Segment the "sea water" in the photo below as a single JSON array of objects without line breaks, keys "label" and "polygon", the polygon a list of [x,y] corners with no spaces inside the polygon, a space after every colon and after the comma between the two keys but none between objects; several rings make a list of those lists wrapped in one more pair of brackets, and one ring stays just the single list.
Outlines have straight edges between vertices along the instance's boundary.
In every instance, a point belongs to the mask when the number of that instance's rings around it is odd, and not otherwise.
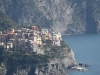
[{"label": "sea water", "polygon": [[100,34],[81,34],[79,35],[69,35],[63,36],[63,40],[71,47],[74,52],[76,61],[79,63],[85,63],[90,65],[90,67],[88,67],[88,71],[78,72],[80,71],[73,71],[69,70],[66,72],[70,75],[100,75]]}]

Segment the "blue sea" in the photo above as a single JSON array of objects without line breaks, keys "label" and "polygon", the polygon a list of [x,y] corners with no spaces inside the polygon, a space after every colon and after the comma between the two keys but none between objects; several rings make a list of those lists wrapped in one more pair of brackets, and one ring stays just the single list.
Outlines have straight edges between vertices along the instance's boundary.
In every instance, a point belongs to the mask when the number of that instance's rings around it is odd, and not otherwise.
[{"label": "blue sea", "polygon": [[67,41],[66,42],[74,52],[76,61],[79,63],[85,63],[90,65],[90,67],[88,67],[88,71],[83,72],[75,71],[68,70],[67,73],[70,75],[100,75],[100,34],[79,34],[81,35],[77,34],[79,35],[69,35],[63,36],[63,40]]}]

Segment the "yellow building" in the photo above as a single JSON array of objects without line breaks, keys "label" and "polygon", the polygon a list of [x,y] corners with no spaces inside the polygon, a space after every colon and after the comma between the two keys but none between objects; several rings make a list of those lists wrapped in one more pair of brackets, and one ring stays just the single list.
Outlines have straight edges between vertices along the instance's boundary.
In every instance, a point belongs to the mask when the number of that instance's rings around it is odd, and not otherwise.
[{"label": "yellow building", "polygon": [[36,44],[38,45],[42,45],[42,41],[41,36],[37,35],[39,36],[36,36]]}]

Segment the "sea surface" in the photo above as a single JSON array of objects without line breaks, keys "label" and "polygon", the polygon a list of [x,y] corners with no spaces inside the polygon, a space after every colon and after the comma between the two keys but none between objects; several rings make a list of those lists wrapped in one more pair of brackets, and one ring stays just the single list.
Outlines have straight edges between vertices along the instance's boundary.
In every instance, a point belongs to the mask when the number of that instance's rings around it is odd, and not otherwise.
[{"label": "sea surface", "polygon": [[74,52],[76,61],[79,63],[85,63],[90,65],[90,67],[88,67],[88,71],[83,72],[75,71],[68,70],[67,73],[70,75],[100,75],[100,34],[81,34],[79,35],[69,35],[63,36],[63,40],[66,41],[66,42]]}]

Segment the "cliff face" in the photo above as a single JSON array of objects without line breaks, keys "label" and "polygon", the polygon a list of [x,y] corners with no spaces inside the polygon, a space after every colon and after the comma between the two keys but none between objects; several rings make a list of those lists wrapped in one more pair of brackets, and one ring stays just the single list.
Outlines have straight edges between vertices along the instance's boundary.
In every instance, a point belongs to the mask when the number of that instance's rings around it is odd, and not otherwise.
[{"label": "cliff face", "polygon": [[[95,6],[92,6],[97,2],[95,1],[92,2],[88,0],[86,4],[87,8],[86,9],[86,23],[87,23],[86,27],[87,33],[97,33],[98,31],[98,27],[96,27],[100,25],[99,24],[97,20],[96,21],[94,14],[95,16]],[[90,27],[91,29],[92,30],[89,29]]]},{"label": "cliff face", "polygon": [[[9,16],[16,22],[20,25],[23,26],[31,24],[35,24],[44,25],[42,26],[48,27],[56,31],[60,31],[60,32],[68,34],[81,33],[87,32],[89,33],[94,32],[96,33],[100,31],[100,11],[99,7],[100,1],[98,0],[73,0],[42,0],[44,1],[38,0],[26,0],[22,1],[18,0],[17,1],[13,0],[0,0],[0,10],[4,12]],[[90,23],[93,22],[92,24]]]},{"label": "cliff face", "polygon": [[[0,10],[4,12],[10,17],[17,23],[23,26],[33,24],[37,24],[41,25],[45,27],[48,27],[56,31],[59,31],[63,33],[69,34],[82,33],[86,32],[86,31],[91,33],[92,32],[96,32],[96,33],[100,31],[100,10],[99,6],[100,2],[99,0],[81,0],[50,0],[42,0],[44,1],[38,0],[26,0],[22,1],[18,0],[0,0]],[[92,22],[94,23],[91,23]]]},{"label": "cliff face", "polygon": [[69,4],[67,0],[43,0],[44,1],[38,0],[26,0],[22,1],[16,0],[18,1],[13,0],[9,0],[5,1],[2,0],[1,5],[2,6],[1,10],[5,12],[8,15],[16,22],[20,25],[35,24],[43,25],[43,26],[47,27],[51,27],[52,30],[53,28],[53,30],[62,32],[62,33],[67,30],[67,25],[72,22],[72,16],[73,8],[71,8],[70,2]]},{"label": "cliff face", "polygon": [[[25,62],[30,61],[30,59],[29,61],[30,57],[28,60],[21,64],[22,63],[19,63],[20,60],[16,61],[18,62],[15,61],[13,61],[17,63],[11,64],[11,62],[9,62],[13,60],[9,59],[11,60],[7,63],[5,64],[2,64],[0,67],[0,75],[67,75],[67,74],[66,70],[68,66],[75,64],[77,64],[74,58],[74,54],[72,50],[67,46],[63,47],[59,47],[45,48],[49,51],[46,52],[47,55],[49,52],[49,56],[52,58],[48,58],[49,61],[48,62],[44,61],[42,62],[44,63],[38,62],[40,63],[33,63],[35,62],[29,63],[25,65]],[[20,64],[19,67],[14,65],[19,64]],[[26,67],[24,66],[29,65]],[[24,59],[20,59],[22,60]]]},{"label": "cliff face", "polygon": [[32,66],[28,69],[21,69],[17,70],[17,72],[12,75],[67,75],[66,71],[65,70],[62,66],[61,64],[46,64],[46,65],[41,67],[40,65],[37,67],[32,67]]}]

